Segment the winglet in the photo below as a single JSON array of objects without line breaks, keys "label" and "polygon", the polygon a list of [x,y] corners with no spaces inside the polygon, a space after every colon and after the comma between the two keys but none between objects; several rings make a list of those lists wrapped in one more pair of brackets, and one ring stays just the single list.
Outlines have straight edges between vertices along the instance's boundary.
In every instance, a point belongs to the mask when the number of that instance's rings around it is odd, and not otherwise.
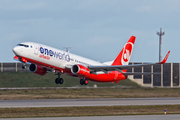
[{"label": "winglet", "polygon": [[164,61],[162,61],[157,64],[162,64],[166,63],[167,60],[170,53],[170,51],[168,51],[168,52],[163,60]]}]

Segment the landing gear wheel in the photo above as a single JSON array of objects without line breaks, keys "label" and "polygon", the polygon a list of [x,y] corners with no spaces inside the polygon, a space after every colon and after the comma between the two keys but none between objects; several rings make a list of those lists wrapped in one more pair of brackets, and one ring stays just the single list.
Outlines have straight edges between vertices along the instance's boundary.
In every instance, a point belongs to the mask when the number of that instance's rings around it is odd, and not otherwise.
[{"label": "landing gear wheel", "polygon": [[88,80],[81,79],[80,82],[81,85],[87,85],[88,84]]},{"label": "landing gear wheel", "polygon": [[62,85],[64,81],[61,77],[59,80],[60,85],[61,83]]},{"label": "landing gear wheel", "polygon": [[63,78],[60,78],[61,73],[57,72],[59,73],[55,75],[58,75],[58,78],[55,79],[55,83],[58,84],[63,84],[64,81]]},{"label": "landing gear wheel", "polygon": [[84,84],[87,85],[88,84],[88,80],[84,80]]},{"label": "landing gear wheel", "polygon": [[22,69],[26,69],[26,65],[23,64],[22,67]]},{"label": "landing gear wheel", "polygon": [[58,78],[56,78],[55,81],[56,84],[60,83],[59,82]]},{"label": "landing gear wheel", "polygon": [[84,80],[82,78],[80,81],[81,86],[82,85],[84,84]]}]

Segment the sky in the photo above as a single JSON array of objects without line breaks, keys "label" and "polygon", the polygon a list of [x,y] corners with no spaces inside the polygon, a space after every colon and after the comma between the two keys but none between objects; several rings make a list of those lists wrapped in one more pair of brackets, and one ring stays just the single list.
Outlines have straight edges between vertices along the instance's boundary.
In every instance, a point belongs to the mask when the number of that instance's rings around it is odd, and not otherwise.
[{"label": "sky", "polygon": [[14,54],[11,49],[19,43],[24,42],[35,42],[43,44],[63,50],[63,47],[71,47],[70,52],[72,53],[98,61],[104,62],[114,60],[128,40],[132,35],[136,36],[136,40],[130,62],[159,62],[159,36],[155,33],[162,29],[165,34],[162,38],[162,56],[164,57],[170,49],[171,52],[167,62],[180,62],[180,55],[176,55],[180,50],[179,44],[180,44],[179,36],[180,32],[180,0],[0,0],[0,53],[1,55],[0,62],[17,62],[13,60]]}]

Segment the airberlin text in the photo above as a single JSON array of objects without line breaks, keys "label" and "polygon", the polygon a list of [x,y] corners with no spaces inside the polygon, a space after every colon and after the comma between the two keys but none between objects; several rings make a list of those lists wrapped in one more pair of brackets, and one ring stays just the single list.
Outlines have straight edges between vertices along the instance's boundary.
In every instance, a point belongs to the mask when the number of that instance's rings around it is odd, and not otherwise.
[{"label": "airberlin text", "polygon": [[52,57],[62,60],[66,60],[68,63],[70,60],[70,56],[69,55],[64,53],[58,52],[51,50],[50,50],[46,48],[40,47],[39,50],[41,54],[42,55],[39,55],[40,58],[44,58],[45,59],[50,60],[50,57]]}]

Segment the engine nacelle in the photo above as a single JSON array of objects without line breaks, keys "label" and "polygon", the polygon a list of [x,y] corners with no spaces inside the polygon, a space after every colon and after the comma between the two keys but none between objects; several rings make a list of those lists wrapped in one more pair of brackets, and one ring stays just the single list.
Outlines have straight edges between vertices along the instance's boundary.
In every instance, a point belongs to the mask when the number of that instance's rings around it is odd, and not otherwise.
[{"label": "engine nacelle", "polygon": [[78,64],[74,65],[73,65],[71,69],[71,71],[72,73],[77,75],[80,76],[85,76],[86,77],[90,75],[90,70],[86,67],[82,65]]},{"label": "engine nacelle", "polygon": [[47,69],[43,67],[33,64],[32,63],[29,67],[29,71],[33,72],[34,73],[42,76],[46,74],[47,73]]}]

